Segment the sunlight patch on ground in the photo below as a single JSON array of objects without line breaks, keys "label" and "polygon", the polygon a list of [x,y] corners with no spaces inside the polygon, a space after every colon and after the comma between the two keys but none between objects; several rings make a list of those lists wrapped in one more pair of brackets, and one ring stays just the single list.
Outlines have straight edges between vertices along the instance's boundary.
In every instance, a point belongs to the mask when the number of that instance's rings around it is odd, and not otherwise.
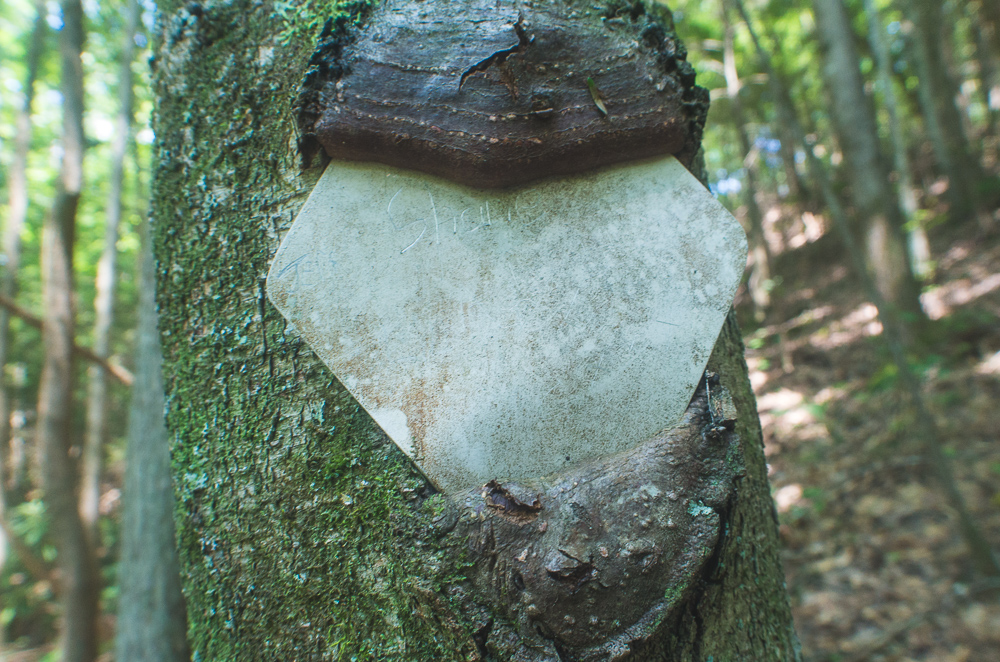
[{"label": "sunlight patch on ground", "polygon": [[876,336],[882,334],[882,326],[877,317],[877,308],[870,303],[865,303],[841,319],[814,333],[810,337],[809,342],[812,346],[822,349],[830,349],[852,343],[864,337]]},{"label": "sunlight patch on ground", "polygon": [[982,276],[974,283],[972,279],[966,278],[952,281],[921,294],[921,304],[930,319],[937,320],[949,315],[955,307],[965,305],[991,292],[1000,289],[1000,272]]},{"label": "sunlight patch on ground", "polygon": [[975,369],[975,373],[986,375],[1000,375],[1000,350],[978,364]]},{"label": "sunlight patch on ground", "polygon": [[781,440],[794,438],[800,441],[824,438],[828,435],[825,427],[817,420],[810,403],[801,392],[785,388],[758,396],[758,406],[761,424],[765,432],[765,456],[780,451]]},{"label": "sunlight patch on ground", "polygon": [[774,499],[778,513],[785,513],[801,501],[803,494],[803,490],[800,484],[789,484],[777,490],[774,495]]},{"label": "sunlight patch on ground", "polygon": [[759,370],[752,370],[749,375],[751,386],[755,393],[759,392],[761,388],[765,386],[769,378],[768,374],[766,372]]},{"label": "sunlight patch on ground", "polygon": [[788,410],[799,405],[803,402],[804,398],[802,393],[785,388],[780,389],[780,390],[762,395],[758,399],[758,411],[765,412],[776,410]]}]

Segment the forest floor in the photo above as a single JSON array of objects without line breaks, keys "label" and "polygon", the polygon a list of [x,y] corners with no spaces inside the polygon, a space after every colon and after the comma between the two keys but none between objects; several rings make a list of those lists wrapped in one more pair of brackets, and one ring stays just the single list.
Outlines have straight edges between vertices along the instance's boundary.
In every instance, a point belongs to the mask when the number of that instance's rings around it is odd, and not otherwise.
[{"label": "forest floor", "polygon": [[[875,308],[865,302],[835,233],[822,233],[822,222],[809,216],[787,224],[774,217],[766,231],[782,281],[773,293],[775,304],[761,323],[755,322],[744,290],[737,301],[746,338],[751,379],[757,395],[771,480],[779,513],[786,576],[804,656],[809,662],[922,661],[956,662],[1000,659],[1000,602],[997,590],[976,579],[952,513],[910,432],[914,419],[897,387],[895,372],[880,340]],[[938,257],[937,270],[922,299],[932,321],[920,334],[923,348],[914,360],[924,376],[928,404],[939,425],[946,454],[953,458],[961,491],[995,550],[1000,546],[1000,222],[997,229],[984,235],[973,223],[963,227],[942,225],[931,232],[932,255]]]}]

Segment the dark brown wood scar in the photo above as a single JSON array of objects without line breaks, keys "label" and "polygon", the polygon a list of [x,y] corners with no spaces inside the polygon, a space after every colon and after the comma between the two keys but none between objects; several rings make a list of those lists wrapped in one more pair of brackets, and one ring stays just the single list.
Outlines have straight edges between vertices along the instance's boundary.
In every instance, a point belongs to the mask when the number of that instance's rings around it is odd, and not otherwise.
[{"label": "dark brown wood scar", "polygon": [[[621,17],[603,12],[591,2],[556,0],[450,0],[447,20],[429,3],[412,0],[383,0],[358,27],[340,26],[327,32],[312,61],[300,101],[299,126],[306,139],[317,141],[331,158],[378,162],[422,171],[479,187],[502,187],[526,183],[545,177],[571,174],[626,161],[673,153],[689,165],[698,146],[708,105],[708,92],[694,85],[694,72],[672,30],[669,14],[636,11]],[[592,89],[599,89],[603,107],[595,102]]]}]

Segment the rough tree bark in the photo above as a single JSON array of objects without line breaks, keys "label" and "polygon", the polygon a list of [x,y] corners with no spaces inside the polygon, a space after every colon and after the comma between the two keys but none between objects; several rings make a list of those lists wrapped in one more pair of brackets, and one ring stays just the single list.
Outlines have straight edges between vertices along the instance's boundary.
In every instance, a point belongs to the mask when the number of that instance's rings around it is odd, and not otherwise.
[{"label": "rough tree bark", "polygon": [[[775,514],[768,490],[761,434],[736,324],[729,316],[708,367],[732,395],[736,422],[706,426],[707,390],[700,390],[683,422],[630,452],[525,486],[487,484],[451,498],[437,494],[266,301],[263,282],[272,255],[321,168],[301,168],[295,102],[314,52],[318,29],[334,11],[333,2],[302,4],[277,23],[274,6],[246,1],[162,4],[155,61],[158,155],[153,202],[168,418],[179,501],[178,535],[192,649],[200,659],[682,660],[799,659],[779,558]],[[678,146],[692,168],[705,107],[669,21],[652,22],[649,49],[670,55],[668,85],[690,117]],[[538,2],[488,2],[490,11],[520,9],[529,25],[540,9],[557,7],[568,16],[600,21],[590,2]],[[330,65],[349,44],[354,21],[344,16],[328,24],[316,61]],[[642,31],[650,20],[637,4],[613,2],[606,29]],[[438,23],[460,23],[463,3],[419,3],[438,13]]]},{"label": "rough tree bark", "polygon": [[902,228],[902,216],[896,204],[889,177],[889,169],[881,151],[872,100],[866,96],[850,19],[842,0],[813,0],[818,35],[823,49],[823,72],[831,103],[830,110],[840,147],[843,152],[853,200],[861,223],[867,262],[883,297],[901,310],[917,316],[922,315],[919,299],[919,291],[910,268]]},{"label": "rough tree bark", "polygon": [[97,623],[99,591],[99,579],[96,561],[78,511],[78,467],[72,452],[75,431],[73,423],[74,345],[75,314],[72,252],[77,209],[83,185],[83,155],[85,144],[83,126],[83,73],[81,55],[84,41],[83,10],[79,0],[62,0],[63,27],[60,32],[61,88],[63,99],[63,158],[53,210],[46,218],[42,236],[42,275],[44,310],[43,339],[45,355],[39,394],[37,435],[42,457],[42,476],[46,507],[50,523],[49,535],[56,546],[61,607],[61,646],[64,662],[89,662],[97,656]]}]

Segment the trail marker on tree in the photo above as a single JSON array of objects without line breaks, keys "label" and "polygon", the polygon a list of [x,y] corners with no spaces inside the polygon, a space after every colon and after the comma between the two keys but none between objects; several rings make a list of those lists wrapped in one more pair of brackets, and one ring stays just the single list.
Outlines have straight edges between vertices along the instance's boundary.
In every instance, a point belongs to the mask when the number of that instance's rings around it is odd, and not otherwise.
[{"label": "trail marker on tree", "polygon": [[268,296],[379,425],[440,489],[451,494],[489,481],[536,478],[593,457],[626,449],[677,422],[693,393],[730,306],[746,262],[746,240],[738,223],[676,159],[669,156],[499,191],[473,189],[428,175],[377,164],[330,163],[278,250],[267,279]]}]

